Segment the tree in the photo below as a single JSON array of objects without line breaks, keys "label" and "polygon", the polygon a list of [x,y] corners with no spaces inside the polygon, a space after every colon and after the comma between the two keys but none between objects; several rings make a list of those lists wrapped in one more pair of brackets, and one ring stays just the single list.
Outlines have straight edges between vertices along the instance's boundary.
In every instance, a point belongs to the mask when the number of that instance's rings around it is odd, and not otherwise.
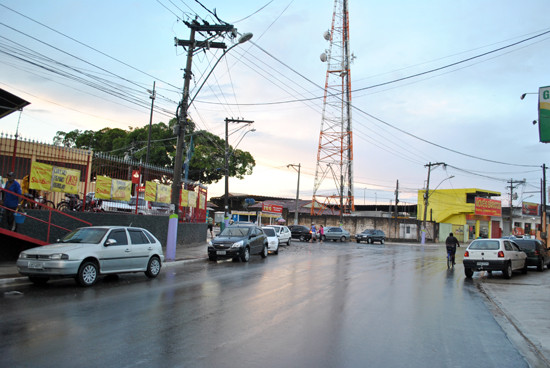
[{"label": "tree", "polygon": [[[87,149],[108,154],[112,156],[146,162],[149,125],[139,128],[125,130],[117,128],[104,128],[97,131],[87,130],[83,131],[75,130],[68,132],[58,131],[53,140],[55,145]],[[193,136],[194,154],[190,162],[188,179],[205,184],[210,184],[218,181],[224,177],[225,173],[224,167],[225,141],[213,134],[202,130],[196,131],[194,123],[189,121],[186,128],[186,145],[187,149]],[[167,126],[165,123],[158,123],[151,126],[151,143],[149,149],[149,164],[162,167],[173,168],[176,151],[176,138],[173,133],[173,127],[176,123],[176,119],[172,119]],[[241,179],[252,173],[255,163],[253,156],[248,152],[230,147],[229,176]],[[185,160],[186,153],[182,159]]]}]

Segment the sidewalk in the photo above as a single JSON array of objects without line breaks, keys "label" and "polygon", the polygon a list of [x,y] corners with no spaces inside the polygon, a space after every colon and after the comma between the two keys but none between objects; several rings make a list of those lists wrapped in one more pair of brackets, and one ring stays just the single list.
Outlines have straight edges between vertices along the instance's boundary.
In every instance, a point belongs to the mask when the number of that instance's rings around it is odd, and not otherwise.
[{"label": "sidewalk", "polygon": [[[204,260],[208,258],[207,251],[207,242],[202,243],[196,243],[188,245],[176,247],[176,251],[175,260],[171,261],[166,261],[163,263],[163,267],[169,266],[171,264],[183,262],[189,262],[199,260]],[[0,262],[0,286],[4,286],[11,283],[29,280],[18,273],[15,260],[13,261],[4,261]],[[166,249],[163,249],[165,257],[166,257]]]}]

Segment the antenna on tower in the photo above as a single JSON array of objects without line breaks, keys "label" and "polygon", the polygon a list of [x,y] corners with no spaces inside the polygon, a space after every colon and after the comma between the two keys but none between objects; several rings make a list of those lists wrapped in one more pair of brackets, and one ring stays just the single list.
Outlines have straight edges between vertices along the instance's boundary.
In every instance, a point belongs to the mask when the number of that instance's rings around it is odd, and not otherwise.
[{"label": "antenna on tower", "polygon": [[[353,152],[351,106],[351,84],[349,38],[348,0],[335,0],[331,29],[325,32],[323,36],[329,43],[329,48],[320,57],[321,61],[327,62],[327,67],[322,118],[320,133],[312,203],[311,210],[311,215],[321,215],[327,208],[334,214],[339,212],[341,221],[344,213],[349,213],[354,210],[353,179]],[[328,191],[333,194],[323,195],[320,191]],[[332,184],[328,184],[328,179],[332,179]]]}]

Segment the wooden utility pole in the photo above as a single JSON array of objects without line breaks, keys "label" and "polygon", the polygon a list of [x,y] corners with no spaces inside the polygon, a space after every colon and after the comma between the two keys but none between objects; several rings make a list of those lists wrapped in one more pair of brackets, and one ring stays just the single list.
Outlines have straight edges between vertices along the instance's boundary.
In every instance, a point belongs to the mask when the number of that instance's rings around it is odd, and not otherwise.
[{"label": "wooden utility pole", "polygon": [[429,199],[429,187],[431,168],[433,166],[445,165],[446,164],[441,162],[433,163],[431,163],[431,162],[424,166],[429,168],[428,169],[428,174],[427,179],[426,190],[424,196],[424,207],[423,222],[421,231],[423,232],[422,236],[421,237],[421,243],[423,244],[425,243],[426,229],[426,222],[427,214]]}]

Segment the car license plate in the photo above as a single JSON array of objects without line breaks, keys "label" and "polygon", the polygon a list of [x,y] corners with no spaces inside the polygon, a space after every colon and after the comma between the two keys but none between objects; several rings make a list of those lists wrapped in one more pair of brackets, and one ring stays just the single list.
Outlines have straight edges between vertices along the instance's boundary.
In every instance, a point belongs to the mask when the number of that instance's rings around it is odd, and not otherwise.
[{"label": "car license plate", "polygon": [[480,266],[488,266],[489,264],[489,262],[477,262],[477,265]]},{"label": "car license plate", "polygon": [[226,251],[217,251],[216,254],[219,255],[226,255]]},{"label": "car license plate", "polygon": [[28,264],[28,267],[32,269],[43,269],[44,267],[44,266],[43,262],[34,262],[30,261]]}]

